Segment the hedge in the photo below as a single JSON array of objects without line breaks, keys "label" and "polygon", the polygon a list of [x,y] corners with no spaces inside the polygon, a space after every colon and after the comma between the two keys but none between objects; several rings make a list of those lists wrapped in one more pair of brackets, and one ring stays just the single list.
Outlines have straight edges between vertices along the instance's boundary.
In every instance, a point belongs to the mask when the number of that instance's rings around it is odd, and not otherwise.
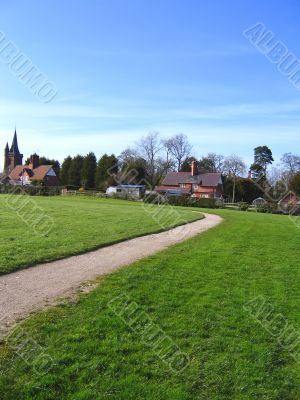
[{"label": "hedge", "polygon": [[143,198],[144,203],[159,204],[167,204],[175,206],[193,207],[206,208],[217,208],[220,206],[217,202],[217,199],[213,198],[193,198],[185,196],[165,196],[158,194],[151,193],[147,195]]},{"label": "hedge", "polygon": [[58,187],[43,187],[27,185],[21,186],[11,185],[7,184],[4,184],[0,185],[0,193],[3,194],[26,194],[32,196],[38,195],[43,196],[50,196],[59,195],[60,193],[60,188]]}]

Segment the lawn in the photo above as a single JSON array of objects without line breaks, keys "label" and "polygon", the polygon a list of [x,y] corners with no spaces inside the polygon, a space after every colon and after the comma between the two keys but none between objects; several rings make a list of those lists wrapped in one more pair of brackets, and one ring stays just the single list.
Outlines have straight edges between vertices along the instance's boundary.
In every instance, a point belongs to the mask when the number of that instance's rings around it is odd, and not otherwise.
[{"label": "lawn", "polygon": [[37,197],[0,195],[0,242],[1,246],[0,259],[0,274],[9,272],[44,261],[48,261],[93,249],[127,239],[163,230],[200,218],[200,215],[188,210],[177,210],[176,215],[166,206],[157,214],[155,206],[145,205],[141,203],[108,199],[99,199],[84,197]]},{"label": "lawn", "polygon": [[[99,399],[128,400],[196,400],[251,400],[255,399],[274,400],[295,400],[300,398],[300,366],[288,351],[281,346],[276,336],[276,326],[271,333],[252,316],[245,304],[252,303],[260,295],[270,306],[272,315],[282,314],[298,334],[300,333],[300,231],[287,217],[225,210],[217,212],[226,220],[216,228],[149,258],[140,261],[106,277],[98,288],[75,303],[62,305],[37,315],[22,324],[23,337],[27,335],[41,347],[29,357],[31,346],[22,342],[21,335],[15,343],[12,339],[1,348],[1,371],[0,390],[2,399],[81,400]],[[156,324],[191,360],[181,372],[177,373],[158,355],[160,348],[149,336],[146,345],[140,329],[130,329],[134,315],[112,302],[118,296],[126,296]],[[36,359],[42,353],[50,357],[48,374],[40,375]],[[13,351],[10,346],[20,344],[19,351]]]}]

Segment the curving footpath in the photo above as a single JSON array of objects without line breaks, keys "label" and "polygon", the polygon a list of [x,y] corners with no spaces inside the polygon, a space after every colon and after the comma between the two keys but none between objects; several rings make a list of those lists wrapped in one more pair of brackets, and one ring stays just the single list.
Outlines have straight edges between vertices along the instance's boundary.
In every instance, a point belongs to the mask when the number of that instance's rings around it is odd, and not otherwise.
[{"label": "curving footpath", "polygon": [[58,299],[69,294],[80,287],[83,283],[97,278],[140,259],[154,254],[170,246],[190,238],[218,225],[223,219],[216,215],[204,214],[205,218],[161,233],[148,235],[126,241],[77,256],[73,256],[60,260],[42,264],[9,274],[0,277],[0,332],[17,320],[26,317],[32,312],[56,303]]}]

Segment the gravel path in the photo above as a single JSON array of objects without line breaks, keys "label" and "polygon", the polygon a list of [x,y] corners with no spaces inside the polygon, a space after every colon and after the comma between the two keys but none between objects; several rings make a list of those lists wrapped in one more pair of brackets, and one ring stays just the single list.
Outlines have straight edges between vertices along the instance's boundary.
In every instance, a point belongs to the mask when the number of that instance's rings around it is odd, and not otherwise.
[{"label": "gravel path", "polygon": [[220,216],[205,214],[204,219],[160,233],[144,236],[99,249],[82,255],[74,256],[53,262],[41,264],[30,268],[5,275],[0,277],[0,332],[17,320],[26,317],[32,312],[56,303],[58,299],[69,294],[80,287],[83,283],[109,273],[121,267],[140,259],[154,254],[172,245],[192,237],[217,225],[223,220]]}]

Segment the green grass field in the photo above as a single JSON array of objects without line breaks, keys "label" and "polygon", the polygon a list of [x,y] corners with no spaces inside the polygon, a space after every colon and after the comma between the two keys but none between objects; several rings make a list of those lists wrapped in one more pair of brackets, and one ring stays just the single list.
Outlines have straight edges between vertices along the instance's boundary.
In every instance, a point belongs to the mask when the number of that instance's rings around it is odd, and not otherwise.
[{"label": "green grass field", "polygon": [[[162,209],[156,219],[152,219],[153,207],[135,202],[91,198],[65,197],[46,197],[10,196],[0,195],[0,242],[1,246],[0,259],[0,274],[9,272],[44,261],[48,261],[93,249],[127,239],[159,231],[167,228],[200,218],[200,215],[188,210],[178,210],[175,219],[169,208]],[[48,220],[54,223],[48,235],[43,236],[43,227]],[[41,223],[36,224],[41,213]],[[19,201],[16,205],[13,201]],[[24,204],[21,202],[24,197]],[[35,204],[38,208],[34,209]]]},{"label": "green grass field", "polygon": [[[78,400],[102,399],[125,400],[190,400],[194,399],[209,400],[251,400],[255,399],[274,400],[298,400],[300,396],[300,366],[286,349],[280,345],[277,338],[269,332],[245,310],[244,305],[261,295],[273,307],[273,315],[281,313],[300,335],[300,230],[287,217],[225,210],[216,212],[225,218],[224,222],[216,228],[181,244],[125,268],[106,277],[95,291],[81,297],[78,303],[68,304],[44,312],[31,318],[22,325],[24,332],[41,346],[43,354],[49,355],[53,361],[47,375],[39,375],[34,367],[35,353],[27,361],[7,345],[1,347],[1,364],[0,387],[1,399]],[[145,345],[138,331],[134,331],[108,307],[109,301],[123,294],[130,297],[190,358],[190,363],[181,373],[176,374],[158,356],[154,347]]]}]

